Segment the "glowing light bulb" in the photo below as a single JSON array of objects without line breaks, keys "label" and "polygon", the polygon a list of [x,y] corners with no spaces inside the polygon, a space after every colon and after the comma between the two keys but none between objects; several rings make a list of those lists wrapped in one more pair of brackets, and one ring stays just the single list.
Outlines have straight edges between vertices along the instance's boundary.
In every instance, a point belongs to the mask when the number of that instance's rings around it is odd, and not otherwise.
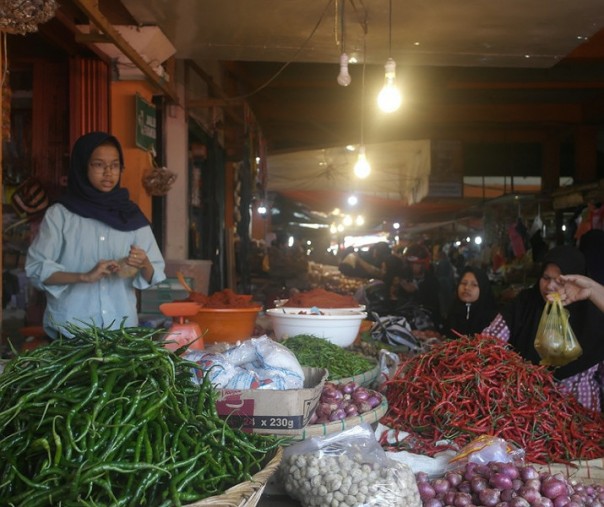
[{"label": "glowing light bulb", "polygon": [[347,201],[350,206],[356,206],[357,203],[358,205],[358,199],[356,195],[350,195]]},{"label": "glowing light bulb", "polygon": [[358,159],[354,167],[354,174],[359,178],[363,179],[368,177],[371,171],[371,167],[367,159],[366,155],[365,146],[361,146],[359,149]]},{"label": "glowing light bulb", "polygon": [[347,53],[341,53],[340,58],[340,72],[338,76],[337,75],[337,80],[338,84],[344,87],[348,86],[351,82],[351,77],[348,70],[348,65],[349,59]]},{"label": "glowing light bulb", "polygon": [[402,102],[402,99],[400,91],[396,85],[396,62],[391,58],[388,59],[385,65],[385,83],[378,96],[378,105],[382,111],[389,113],[397,110],[400,106]]}]

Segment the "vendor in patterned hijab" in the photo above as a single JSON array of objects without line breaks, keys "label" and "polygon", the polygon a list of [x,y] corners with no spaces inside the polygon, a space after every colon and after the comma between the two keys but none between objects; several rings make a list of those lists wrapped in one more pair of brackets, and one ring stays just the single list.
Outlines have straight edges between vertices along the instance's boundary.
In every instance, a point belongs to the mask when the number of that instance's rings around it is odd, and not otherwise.
[{"label": "vendor in patterned hijab", "polygon": [[124,168],[124,159],[121,145],[114,136],[103,132],[92,132],[79,138],[74,145],[71,156],[67,191],[56,203],[47,209],[37,234],[28,250],[25,268],[32,285],[46,293],[47,304],[44,315],[44,328],[49,337],[55,338],[61,333],[69,335],[62,326],[67,323],[78,325],[92,325],[114,329],[121,325],[130,326],[138,325],[137,304],[135,289],[145,289],[165,279],[164,262],[148,221],[137,205],[130,200],[128,190],[119,186]]},{"label": "vendor in patterned hijab", "polygon": [[[574,246],[556,246],[545,254],[539,279],[533,287],[524,290],[483,330],[484,334],[498,337],[507,342],[525,359],[535,364],[539,364],[540,358],[534,346],[538,326],[548,294],[562,291],[560,275],[577,274],[585,274],[586,267],[584,255]],[[602,337],[604,321],[602,314],[589,301],[578,301],[567,306],[570,315],[569,322],[583,350],[583,354],[577,359],[564,366],[556,368],[553,372],[562,390],[574,396],[583,406],[600,412],[602,405],[598,371],[604,363],[604,337]]]}]

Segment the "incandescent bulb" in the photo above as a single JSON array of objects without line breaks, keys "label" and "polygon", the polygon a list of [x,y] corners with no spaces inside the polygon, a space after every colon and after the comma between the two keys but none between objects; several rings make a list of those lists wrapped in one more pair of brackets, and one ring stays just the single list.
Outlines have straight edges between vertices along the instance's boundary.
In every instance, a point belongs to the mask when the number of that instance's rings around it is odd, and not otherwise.
[{"label": "incandescent bulb", "polygon": [[351,77],[348,70],[348,65],[349,59],[347,53],[341,53],[340,58],[340,72],[337,77],[337,81],[339,85],[346,87],[351,83]]},{"label": "incandescent bulb", "polygon": [[354,167],[354,174],[359,178],[363,179],[369,176],[371,169],[369,162],[366,157],[365,146],[361,146],[359,149],[358,159]]},{"label": "incandescent bulb", "polygon": [[379,108],[386,113],[394,112],[399,108],[402,102],[402,99],[400,91],[396,85],[396,62],[390,57],[385,64],[385,83],[379,94],[377,99]]}]

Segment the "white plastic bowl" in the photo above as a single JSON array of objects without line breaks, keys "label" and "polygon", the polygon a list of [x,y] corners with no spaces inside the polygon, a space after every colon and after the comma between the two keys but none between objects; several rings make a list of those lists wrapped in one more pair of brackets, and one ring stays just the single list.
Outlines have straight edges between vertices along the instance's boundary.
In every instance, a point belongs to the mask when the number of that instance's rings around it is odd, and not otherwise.
[{"label": "white plastic bowl", "polygon": [[342,347],[350,346],[358,335],[362,321],[367,317],[366,313],[352,310],[338,309],[323,310],[323,313],[319,315],[299,312],[308,312],[308,309],[282,308],[270,309],[266,311],[272,321],[275,337],[279,339],[304,334],[311,335],[326,339],[332,343]]},{"label": "white plastic bowl", "polygon": [[[367,307],[364,305],[359,305],[354,307],[330,308],[322,307],[318,307],[320,311],[326,312],[339,311],[355,312],[364,311]],[[273,302],[276,308],[284,308],[289,311],[290,310],[297,312],[310,311],[311,307],[291,307],[285,306],[288,300],[286,299],[278,299]]]}]

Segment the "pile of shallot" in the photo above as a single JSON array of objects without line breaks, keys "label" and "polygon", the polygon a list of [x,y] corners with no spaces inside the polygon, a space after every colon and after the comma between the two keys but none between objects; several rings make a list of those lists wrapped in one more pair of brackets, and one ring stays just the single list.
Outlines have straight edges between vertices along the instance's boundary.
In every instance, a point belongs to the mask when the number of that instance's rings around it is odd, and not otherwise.
[{"label": "pile of shallot", "polygon": [[373,410],[382,403],[382,395],[376,391],[357,385],[355,382],[351,381],[343,384],[338,384],[330,382],[326,382],[323,388],[321,396],[315,412],[310,420],[310,424],[328,423],[345,419],[349,417],[354,417]]},{"label": "pile of shallot", "polygon": [[533,466],[510,463],[492,462],[485,464],[469,462],[460,471],[448,471],[442,478],[430,479],[426,473],[420,472],[416,474],[418,488],[424,507],[600,507],[604,507],[604,485],[585,485],[579,482],[571,481],[562,473],[553,474],[537,471]]}]

